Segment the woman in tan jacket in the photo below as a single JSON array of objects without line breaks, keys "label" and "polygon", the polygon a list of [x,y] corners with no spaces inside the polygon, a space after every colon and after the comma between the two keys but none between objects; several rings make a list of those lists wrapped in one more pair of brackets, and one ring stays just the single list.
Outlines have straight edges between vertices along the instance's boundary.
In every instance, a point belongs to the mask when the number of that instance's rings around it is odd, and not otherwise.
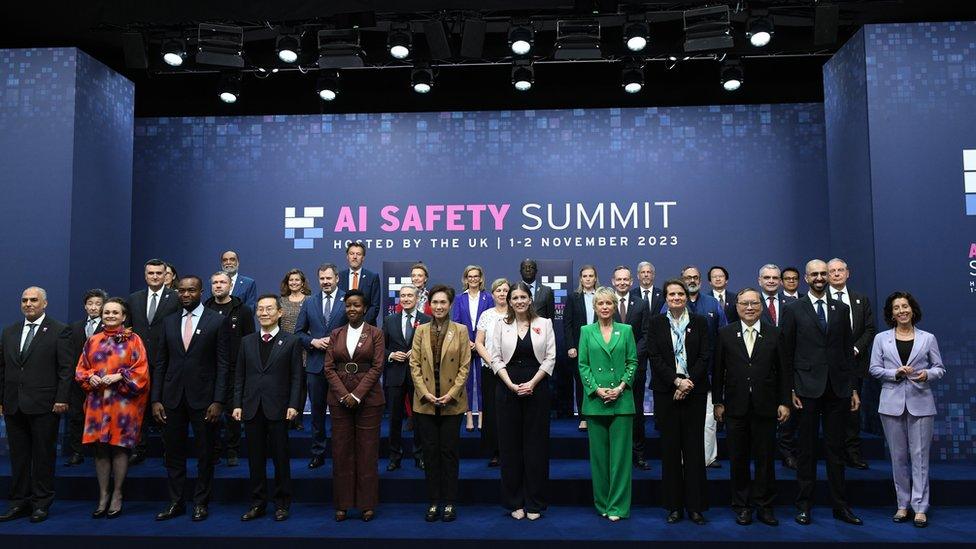
[{"label": "woman in tan jacket", "polygon": [[[452,288],[438,284],[429,293],[432,321],[416,328],[410,359],[410,370],[415,390],[413,404],[415,423],[422,436],[423,451],[430,506],[424,518],[430,523],[440,518],[445,522],[456,520],[455,504],[457,497],[459,459],[458,455],[460,422],[468,406],[465,386],[469,372],[471,353],[467,327],[450,321],[450,313],[455,294]],[[439,506],[443,502],[443,511]]]}]

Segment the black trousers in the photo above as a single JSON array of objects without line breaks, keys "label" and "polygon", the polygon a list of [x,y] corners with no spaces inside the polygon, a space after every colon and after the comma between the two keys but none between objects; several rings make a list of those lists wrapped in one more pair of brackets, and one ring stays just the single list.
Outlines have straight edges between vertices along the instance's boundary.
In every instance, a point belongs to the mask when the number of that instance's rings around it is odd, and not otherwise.
[{"label": "black trousers", "polygon": [[249,456],[249,467],[252,497],[252,505],[264,507],[268,502],[267,491],[266,461],[269,454],[272,459],[275,471],[274,478],[275,486],[273,497],[276,508],[289,509],[293,491],[290,469],[288,442],[288,422],[284,420],[268,420],[260,406],[253,418],[244,422],[245,437]]},{"label": "black trousers", "polygon": [[242,428],[242,422],[234,420],[231,414],[232,410],[226,408],[218,425],[218,435],[215,441],[215,459],[225,452],[228,457],[240,455]]},{"label": "black trousers", "polygon": [[816,478],[816,448],[821,423],[823,428],[823,436],[826,448],[826,467],[829,489],[833,507],[838,510],[849,507],[846,498],[844,451],[845,426],[850,413],[850,398],[838,398],[833,392],[828,381],[824,394],[818,398],[800,397],[803,408],[798,410],[799,418],[799,445],[797,477],[799,487],[796,502],[797,509],[808,511],[812,508]]},{"label": "black trousers", "polygon": [[[510,510],[523,509],[527,512],[539,513],[547,507],[546,491],[549,477],[550,395],[549,386],[543,381],[536,386],[532,395],[520,397],[503,386],[497,388],[496,395],[499,453],[501,469],[501,497],[503,506]],[[510,364],[507,369],[513,383],[523,383],[531,379],[539,367],[516,367]]]},{"label": "black trousers", "polygon": [[62,447],[62,452],[66,454],[67,452],[82,454],[83,450],[82,440],[85,420],[85,413],[84,406],[87,395],[81,388],[78,383],[72,383],[69,395],[69,406],[68,411],[65,415],[65,426]]},{"label": "black trousers", "polygon": [[[152,411],[152,403],[147,400],[146,408],[143,417],[144,419],[140,429],[140,433],[139,440],[133,449],[133,454],[142,455],[146,455],[148,448],[148,441],[150,430],[156,425]],[[165,436],[164,438],[164,446],[165,444]]]},{"label": "black trousers", "polygon": [[662,456],[662,485],[663,507],[670,511],[685,509],[690,512],[701,512],[707,509],[706,481],[704,447],[704,430],[705,410],[707,395],[703,393],[692,393],[682,400],[674,400],[672,392],[660,392],[654,391],[654,410],[657,424],[661,432]]},{"label": "black trousers", "polygon": [[490,368],[485,368],[482,373],[481,380],[482,401],[484,418],[482,418],[481,439],[482,450],[491,457],[497,457],[499,453],[498,432],[498,418],[496,400],[496,394],[499,390],[500,381]]},{"label": "black trousers", "polygon": [[[729,447],[732,489],[732,508],[738,511],[754,506],[767,509],[772,506],[776,498],[774,459],[776,424],[776,418],[758,416],[751,409],[747,415],[738,417],[726,416],[726,426],[727,440]],[[753,481],[750,475],[750,457],[755,465],[755,476]]]},{"label": "black trousers", "polygon": [[[847,421],[845,427],[845,453],[844,457],[854,460],[860,460],[862,455],[861,426],[861,414],[865,407],[863,405],[856,411],[849,411]],[[861,377],[851,376],[851,382],[853,389],[857,391],[859,395],[863,394],[862,389],[864,380]]]},{"label": "black trousers", "polygon": [[777,445],[781,458],[785,460],[791,457],[796,459],[798,451],[797,448],[797,443],[799,416],[799,411],[795,409],[791,409],[791,415],[787,421],[777,425]]},{"label": "black trousers", "polygon": [[578,358],[571,358],[567,360],[573,372],[574,397],[575,405],[574,410],[581,421],[585,419],[582,413],[582,404],[585,397],[578,367]]},{"label": "black trousers", "polygon": [[4,414],[5,418],[12,470],[11,481],[10,502],[12,506],[23,506],[29,503],[33,509],[48,510],[54,498],[54,480],[57,438],[60,416],[52,412],[39,414],[27,414],[19,411],[12,414]]},{"label": "black trousers", "polygon": [[633,458],[635,462],[644,458],[644,451],[646,436],[646,427],[644,409],[644,404],[645,392],[647,384],[647,376],[648,360],[646,355],[638,358],[638,363],[633,382],[632,390],[635,406],[635,411],[633,425]]},{"label": "black trousers", "polygon": [[[408,374],[401,386],[386,386],[386,400],[389,406],[389,460],[401,461],[404,453],[402,432],[405,415],[405,397],[413,394],[413,385]],[[415,459],[422,457],[422,436],[416,427],[413,431],[413,447],[412,452]]]},{"label": "black trousers", "polygon": [[456,503],[458,490],[460,426],[463,414],[453,415],[437,415],[414,413],[415,428],[421,430],[425,470],[429,500],[431,504],[442,503],[446,505]]},{"label": "black trousers", "polygon": [[328,408],[327,397],[329,386],[323,372],[318,373],[306,373],[308,395],[311,403],[311,423],[313,438],[311,450],[311,455],[325,457],[328,437],[326,427],[326,417]]},{"label": "black trousers", "polygon": [[166,422],[163,426],[163,437],[165,446],[164,461],[167,472],[170,501],[174,503],[183,503],[186,499],[184,492],[186,477],[186,463],[189,452],[188,430],[191,425],[196,443],[197,465],[198,476],[192,498],[194,505],[207,505],[211,496],[214,468],[215,442],[217,435],[217,424],[204,422],[205,411],[190,408],[184,398],[176,408],[165,408]]}]

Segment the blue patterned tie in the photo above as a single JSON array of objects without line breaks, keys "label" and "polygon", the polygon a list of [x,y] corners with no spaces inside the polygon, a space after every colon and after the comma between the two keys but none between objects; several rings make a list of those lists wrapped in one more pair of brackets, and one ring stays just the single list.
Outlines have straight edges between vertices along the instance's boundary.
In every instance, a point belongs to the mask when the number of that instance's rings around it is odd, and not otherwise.
[{"label": "blue patterned tie", "polygon": [[816,301],[817,306],[817,310],[820,328],[826,333],[827,328],[827,324],[824,306],[824,302],[821,298]]}]

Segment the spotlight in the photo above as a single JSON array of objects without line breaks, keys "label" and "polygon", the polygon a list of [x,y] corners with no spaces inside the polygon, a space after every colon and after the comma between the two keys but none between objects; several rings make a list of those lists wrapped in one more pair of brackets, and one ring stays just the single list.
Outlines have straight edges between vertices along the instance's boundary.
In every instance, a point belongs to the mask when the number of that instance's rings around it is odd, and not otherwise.
[{"label": "spotlight", "polygon": [[222,73],[220,84],[218,88],[218,94],[221,101],[228,104],[232,104],[237,102],[241,93],[241,73]]},{"label": "spotlight", "polygon": [[509,46],[515,55],[522,56],[529,54],[532,48],[534,40],[534,29],[528,24],[514,24],[509,28],[508,39]]},{"label": "spotlight", "polygon": [[338,71],[326,71],[323,75],[318,78],[316,89],[318,96],[325,101],[332,101],[336,99],[340,90],[340,75]]},{"label": "spotlight", "polygon": [[430,67],[422,66],[418,66],[412,70],[411,77],[411,85],[414,91],[419,94],[426,94],[430,92],[434,84],[434,77],[432,69]]},{"label": "spotlight", "polygon": [[295,63],[298,59],[300,51],[300,41],[298,36],[292,35],[281,35],[276,40],[276,49],[278,58],[285,63]]},{"label": "spotlight", "polygon": [[634,63],[630,63],[624,66],[622,74],[622,86],[625,92],[632,94],[638,93],[643,89],[645,81],[643,68],[640,64]]},{"label": "spotlight", "polygon": [[744,81],[744,71],[740,62],[736,61],[726,61],[722,66],[720,76],[720,80],[722,85],[725,90],[731,92],[740,89]]},{"label": "spotlight", "polygon": [[170,66],[177,67],[182,66],[186,58],[186,51],[182,42],[177,40],[171,40],[164,43],[161,49],[162,58],[165,63]]},{"label": "spotlight", "polygon": [[645,22],[637,21],[626,23],[623,28],[623,37],[626,47],[633,52],[639,52],[644,50],[647,45],[649,34],[649,25]]},{"label": "spotlight", "polygon": [[519,91],[526,91],[530,90],[534,82],[534,68],[529,61],[516,60],[512,68],[511,77],[514,88]]},{"label": "spotlight", "polygon": [[399,25],[391,24],[391,28],[388,37],[387,45],[390,55],[396,59],[405,59],[410,55],[412,44],[412,34],[410,33],[409,24],[404,23]]},{"label": "spotlight", "polygon": [[773,26],[771,20],[765,17],[751,19],[748,23],[746,36],[753,47],[764,47],[770,42],[773,34]]}]

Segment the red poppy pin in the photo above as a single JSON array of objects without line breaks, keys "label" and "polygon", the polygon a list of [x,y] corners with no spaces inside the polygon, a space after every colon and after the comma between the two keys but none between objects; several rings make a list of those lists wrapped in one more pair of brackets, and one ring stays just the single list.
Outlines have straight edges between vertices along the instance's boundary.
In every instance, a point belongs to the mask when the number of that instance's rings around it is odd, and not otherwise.
[{"label": "red poppy pin", "polygon": [[541,329],[538,327],[534,327],[533,330],[537,335],[541,334]]}]

